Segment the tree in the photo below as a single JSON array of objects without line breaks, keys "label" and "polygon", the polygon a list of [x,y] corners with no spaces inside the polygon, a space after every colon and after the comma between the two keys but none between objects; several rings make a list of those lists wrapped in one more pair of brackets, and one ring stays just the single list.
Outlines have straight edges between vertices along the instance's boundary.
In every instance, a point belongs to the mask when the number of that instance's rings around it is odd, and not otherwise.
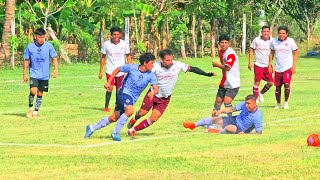
[{"label": "tree", "polygon": [[10,54],[10,45],[9,41],[11,34],[11,25],[14,20],[15,8],[15,0],[6,0],[5,5],[5,17],[3,29],[2,38],[2,49],[5,56],[6,59]]}]

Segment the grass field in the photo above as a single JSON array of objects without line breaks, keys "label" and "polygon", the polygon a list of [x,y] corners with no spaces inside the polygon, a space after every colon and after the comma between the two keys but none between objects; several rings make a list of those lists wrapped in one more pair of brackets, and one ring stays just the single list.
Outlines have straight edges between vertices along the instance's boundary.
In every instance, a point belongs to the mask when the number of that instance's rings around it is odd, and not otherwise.
[{"label": "grass field", "polygon": [[[227,135],[209,134],[205,128],[198,128],[194,131],[190,131],[183,128],[182,123],[186,120],[195,121],[203,117],[210,116],[221,75],[220,70],[211,68],[211,59],[188,59],[186,63],[211,71],[217,72],[219,76],[210,78],[196,75],[192,73],[181,73],[170,104],[165,113],[159,121],[143,131],[138,132],[134,141],[126,135],[126,127],[122,131],[122,142],[113,142],[110,136],[115,123],[94,133],[91,139],[84,139],[85,126],[96,122],[108,114],[103,111],[105,91],[103,87],[104,81],[97,79],[99,64],[91,65],[80,64],[68,65],[61,65],[58,78],[50,80],[50,91],[44,95],[39,118],[35,119],[27,119],[25,115],[27,110],[27,98],[29,89],[27,84],[22,84],[22,68],[0,70],[0,179],[7,179],[112,179],[246,179],[260,178],[293,179],[312,179],[319,178],[320,170],[320,148],[314,148],[306,146],[306,137],[311,133],[320,133],[319,95],[320,81],[320,75],[319,71],[320,59],[312,58],[300,58],[297,68],[297,72],[293,77],[289,102],[290,110],[274,110],[275,102],[273,87],[265,96],[265,103],[259,104],[264,116],[264,130],[262,135]],[[246,95],[252,93],[253,73],[247,70],[247,57],[241,57],[241,87],[239,93],[235,99],[234,104],[243,100]],[[141,103],[141,97],[134,108],[138,109]],[[113,92],[112,105],[115,100]]]}]

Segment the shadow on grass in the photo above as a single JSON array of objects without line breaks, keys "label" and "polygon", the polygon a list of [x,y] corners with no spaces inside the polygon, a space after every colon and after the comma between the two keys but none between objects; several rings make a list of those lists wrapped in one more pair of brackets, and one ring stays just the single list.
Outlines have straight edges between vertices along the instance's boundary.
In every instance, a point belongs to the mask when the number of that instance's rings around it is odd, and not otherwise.
[{"label": "shadow on grass", "polygon": [[26,117],[26,113],[22,112],[18,112],[16,113],[3,113],[3,115],[10,116],[15,116],[22,117]]},{"label": "shadow on grass", "polygon": [[100,111],[104,111],[104,109],[103,108],[93,107],[80,107],[81,109],[94,110]]}]

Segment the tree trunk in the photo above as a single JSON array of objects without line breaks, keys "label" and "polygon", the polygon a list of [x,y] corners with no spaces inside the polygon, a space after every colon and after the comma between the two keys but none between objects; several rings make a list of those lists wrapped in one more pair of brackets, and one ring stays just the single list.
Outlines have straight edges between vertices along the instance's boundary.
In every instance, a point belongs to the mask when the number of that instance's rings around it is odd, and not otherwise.
[{"label": "tree trunk", "polygon": [[144,40],[144,24],[145,22],[144,17],[144,13],[145,12],[141,11],[140,18],[140,41],[143,42]]},{"label": "tree trunk", "polygon": [[216,24],[216,20],[211,20],[210,24],[211,28],[210,35],[211,42],[210,49],[210,53],[211,57],[215,57],[216,51],[215,47],[216,35],[216,28],[217,28]]},{"label": "tree trunk", "polygon": [[10,28],[12,20],[14,20],[15,6],[15,0],[6,0],[5,5],[5,16],[3,29],[2,40],[2,46],[3,50],[2,50],[5,56],[5,60],[6,59],[9,57],[10,53],[10,44],[9,42],[11,34],[11,28]]},{"label": "tree trunk", "polygon": [[199,19],[199,28],[201,36],[201,54],[203,57],[204,53],[204,39],[203,24],[203,20],[201,19]]},{"label": "tree trunk", "polygon": [[191,30],[192,38],[192,42],[193,48],[194,58],[197,58],[197,49],[196,38],[195,31],[196,19],[194,13],[192,15],[192,25]]},{"label": "tree trunk", "polygon": [[183,59],[186,59],[186,55],[185,46],[184,35],[182,31],[180,36],[181,46],[181,54]]},{"label": "tree trunk", "polygon": [[167,20],[167,14],[166,16],[163,23],[162,24],[161,32],[162,40],[162,50],[165,49],[167,49],[167,28],[166,30],[167,26],[166,22]]}]

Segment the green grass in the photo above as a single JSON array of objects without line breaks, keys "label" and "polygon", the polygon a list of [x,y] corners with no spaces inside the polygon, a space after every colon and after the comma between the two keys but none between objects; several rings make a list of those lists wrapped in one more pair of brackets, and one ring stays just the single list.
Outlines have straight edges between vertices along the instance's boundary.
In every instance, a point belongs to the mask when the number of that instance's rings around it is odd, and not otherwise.
[{"label": "green grass", "polygon": [[[318,178],[320,173],[320,149],[306,146],[306,137],[311,133],[320,133],[319,97],[320,79],[319,69],[320,59],[308,58],[300,58],[297,68],[297,72],[293,77],[290,100],[290,110],[274,110],[275,102],[273,87],[265,96],[265,102],[260,107],[264,115],[264,130],[262,135],[226,135],[208,134],[204,128],[198,128],[193,132],[183,128],[182,123],[186,120],[195,121],[203,117],[210,116],[221,75],[220,70],[211,68],[211,59],[187,59],[187,63],[209,71],[217,72],[219,76],[210,78],[196,75],[192,73],[181,73],[170,104],[165,113],[157,122],[145,130],[138,132],[135,140],[131,140],[126,134],[126,127],[122,131],[122,143],[115,143],[109,138],[115,123],[94,133],[91,139],[83,139],[86,125],[95,123],[107,114],[103,111],[105,90],[103,88],[104,80],[97,79],[99,64],[91,65],[78,64],[70,65],[61,65],[58,78],[50,80],[49,92],[44,95],[39,118],[35,119],[27,119],[25,115],[27,108],[28,84],[21,84],[22,76],[22,69],[0,69],[0,135],[0,178],[13,179],[73,179],[77,178],[86,179],[108,179],[112,178],[121,179],[223,179],[273,178],[282,179],[302,178],[311,179]],[[239,93],[235,99],[234,104],[243,100],[246,95],[252,93],[253,73],[247,70],[247,57],[241,57],[241,87]],[[141,97],[134,108],[138,109],[141,103]],[[92,148],[88,145],[99,145]],[[115,99],[113,94],[111,105]]]}]

